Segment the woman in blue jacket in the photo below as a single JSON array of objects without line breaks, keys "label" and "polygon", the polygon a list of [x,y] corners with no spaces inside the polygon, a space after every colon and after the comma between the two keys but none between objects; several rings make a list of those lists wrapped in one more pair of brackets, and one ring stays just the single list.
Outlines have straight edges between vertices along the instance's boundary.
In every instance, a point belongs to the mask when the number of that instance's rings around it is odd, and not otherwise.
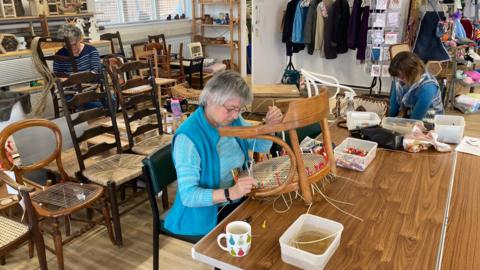
[{"label": "woman in blue jacket", "polygon": [[[241,177],[234,183],[232,173],[232,169],[244,167],[249,158],[248,151],[255,147],[255,152],[268,152],[273,142],[269,141],[237,138],[233,137],[219,137],[218,128],[226,125],[241,126],[247,125],[241,116],[245,106],[253,100],[252,92],[239,74],[231,71],[224,71],[216,75],[208,81],[200,97],[200,107],[177,129],[173,141],[173,158],[177,174],[178,188],[173,206],[166,218],[164,226],[170,232],[178,235],[201,236],[206,234],[215,227],[217,223],[237,206],[242,198],[252,190],[257,184],[256,180],[251,177]],[[275,124],[280,122],[282,118],[282,112],[276,107],[270,107],[265,120],[267,124]]]},{"label": "woman in blue jacket", "polygon": [[389,116],[394,117],[401,117],[422,120],[430,123],[436,114],[443,114],[444,110],[441,93],[438,82],[431,74],[427,72],[423,63],[414,53],[408,52],[399,52],[392,60],[389,67],[389,73],[394,79],[391,90],[390,103],[390,111]]}]

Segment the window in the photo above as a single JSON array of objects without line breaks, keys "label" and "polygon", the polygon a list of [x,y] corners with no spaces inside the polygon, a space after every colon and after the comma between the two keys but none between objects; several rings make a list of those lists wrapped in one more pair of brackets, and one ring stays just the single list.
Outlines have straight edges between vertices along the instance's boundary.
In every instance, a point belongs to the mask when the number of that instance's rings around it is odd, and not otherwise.
[{"label": "window", "polygon": [[169,14],[172,16],[172,20],[175,15],[186,13],[186,2],[190,2],[190,0],[95,0],[95,9],[97,13],[96,17],[101,25],[117,24],[137,22],[142,22],[156,20],[165,20]]}]

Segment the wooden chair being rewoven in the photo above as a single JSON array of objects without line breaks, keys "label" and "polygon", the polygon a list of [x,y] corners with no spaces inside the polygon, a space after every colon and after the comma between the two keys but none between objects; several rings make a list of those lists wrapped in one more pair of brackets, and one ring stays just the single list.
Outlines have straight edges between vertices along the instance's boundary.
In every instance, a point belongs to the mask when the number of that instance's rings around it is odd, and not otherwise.
[{"label": "wooden chair being rewoven", "polygon": [[[82,209],[88,208],[101,199],[104,193],[104,189],[100,186],[89,184],[82,184],[71,182],[68,175],[64,170],[61,159],[62,137],[60,130],[56,124],[46,119],[29,119],[16,122],[10,125],[0,133],[0,145],[4,145],[8,137],[17,132],[34,127],[43,127],[51,130],[55,138],[55,148],[49,156],[39,161],[29,164],[17,165],[8,160],[2,148],[0,155],[0,162],[13,171],[15,175],[17,182],[22,183],[24,174],[44,168],[55,160],[61,178],[61,182],[48,187],[45,189],[37,192],[31,197],[33,206],[37,214],[51,223],[51,233],[54,241],[55,249],[47,248],[56,254],[59,269],[64,269],[63,256],[63,244],[80,235],[87,230],[81,230],[70,236],[70,220],[78,220],[70,216]],[[114,244],[113,234],[111,229],[110,216],[108,206],[105,201],[102,204],[102,212],[103,218],[97,221],[81,220],[83,222],[87,222],[89,226],[103,222],[105,223],[111,240]],[[65,218],[65,228],[68,239],[62,240],[59,220]],[[77,194],[82,194],[83,198],[79,198]]]},{"label": "wooden chair being rewoven", "polygon": [[[79,166],[79,171],[76,176],[82,181],[86,180],[98,184],[107,188],[109,201],[110,201],[116,241],[117,245],[122,245],[122,238],[119,214],[119,210],[116,198],[116,194],[117,186],[120,187],[128,182],[135,181],[142,175],[142,163],[143,156],[131,154],[122,153],[122,149],[119,131],[117,126],[115,109],[113,108],[111,95],[110,91],[105,83],[106,79],[106,74],[97,74],[90,72],[73,73],[66,81],[57,80],[56,83],[62,99],[63,106],[67,109],[65,115],[69,129]],[[98,90],[94,91],[85,91],[74,95],[72,99],[68,100],[66,98],[63,89],[72,85],[84,82],[90,82],[92,81],[99,82]],[[76,118],[73,118],[69,111],[83,105],[88,102],[101,102],[103,106],[84,111],[79,112]],[[103,121],[107,119],[108,123],[95,125],[86,130],[83,134],[77,134],[74,127],[85,122]],[[98,141],[92,142],[92,138],[102,135],[111,137],[112,133],[114,138],[114,142]],[[84,160],[96,157],[99,159],[87,167]],[[91,145],[85,151],[81,147],[82,142],[89,142]],[[112,153],[109,150],[117,150]]]},{"label": "wooden chair being rewoven", "polygon": [[[37,216],[31,202],[30,193],[34,191],[33,187],[28,188],[24,185],[20,185],[12,180],[4,173],[0,170],[0,181],[2,181],[20,193],[23,199],[28,221],[28,225],[18,222],[3,216],[0,216],[0,257],[3,258],[9,253],[17,248],[25,242],[28,241],[34,245],[37,251],[37,256],[39,261],[40,269],[43,270],[48,270],[46,258],[44,240],[39,228]],[[29,255],[31,259],[33,256],[33,247],[30,243],[29,248]]]},{"label": "wooden chair being rewoven", "polygon": [[[244,127],[222,127],[219,130],[221,136],[230,136],[244,138],[253,138],[270,140],[280,145],[286,153],[286,156],[279,156],[253,165],[253,176],[259,183],[259,187],[253,191],[251,195],[255,197],[272,196],[299,190],[306,204],[312,203],[312,193],[311,184],[318,182],[330,173],[335,173],[336,169],[328,123],[327,119],[329,112],[327,91],[323,89],[318,96],[306,99],[302,99],[293,101],[288,104],[288,109],[281,123],[272,125],[263,125]],[[322,128],[323,144],[325,155],[319,155],[311,153],[304,154],[300,148],[296,129],[310,125],[318,122]],[[290,145],[280,139],[269,134],[283,131],[288,132],[290,139]]]}]

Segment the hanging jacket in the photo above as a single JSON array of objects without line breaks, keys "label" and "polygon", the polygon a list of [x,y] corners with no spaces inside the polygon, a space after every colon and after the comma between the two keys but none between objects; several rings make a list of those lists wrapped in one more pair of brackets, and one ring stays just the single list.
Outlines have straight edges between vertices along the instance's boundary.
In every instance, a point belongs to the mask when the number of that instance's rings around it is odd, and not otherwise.
[{"label": "hanging jacket", "polygon": [[354,1],[350,18],[348,26],[347,35],[347,45],[349,49],[357,49],[360,33],[359,35],[360,30],[361,20],[361,8],[362,0],[354,0]]},{"label": "hanging jacket", "polygon": [[361,10],[361,19],[357,48],[357,54],[356,59],[362,61],[364,61],[366,57],[367,38],[368,28],[369,13],[370,7],[368,6],[364,6]]},{"label": "hanging jacket", "polygon": [[466,37],[473,40],[473,30],[474,28],[471,20],[467,19],[461,19],[460,21],[465,31],[466,35]]},{"label": "hanging jacket", "polygon": [[284,25],[282,35],[282,42],[286,44],[286,55],[289,56],[302,50],[305,48],[305,44],[298,44],[292,43],[292,38],[293,26],[295,15],[297,5],[300,0],[291,0],[287,5],[284,18]]},{"label": "hanging jacket", "polygon": [[326,19],[325,18],[324,29],[324,46],[325,58],[328,59],[335,59],[337,56],[337,44],[334,40],[334,37],[336,29],[335,23],[337,22],[336,17],[337,15],[335,11],[335,4],[330,2],[326,8],[328,15]]},{"label": "hanging jacket", "polygon": [[466,35],[466,32],[463,26],[460,21],[460,19],[455,19],[454,22],[454,28],[455,38],[457,39],[464,38],[468,37]]},{"label": "hanging jacket", "polygon": [[315,46],[316,23],[317,11],[317,7],[318,5],[321,0],[313,0],[310,4],[305,22],[304,31],[304,42],[307,47],[307,52],[311,55],[313,54]]},{"label": "hanging jacket", "polygon": [[292,40],[293,43],[297,43],[304,44],[304,30],[305,22],[307,14],[309,7],[305,7],[301,5],[302,1],[298,2],[297,7],[295,13],[293,25]]},{"label": "hanging jacket", "polygon": [[413,52],[418,56],[425,62],[433,60],[436,61],[448,61],[450,58],[441,40],[436,35],[437,25],[439,21],[439,17],[443,18],[445,13],[441,12],[429,11],[424,14],[421,20],[417,36],[414,47]]},{"label": "hanging jacket", "polygon": [[347,0],[336,0],[334,4],[335,23],[334,24],[335,26],[332,38],[333,42],[337,44],[337,53],[341,54],[348,52],[347,41],[347,34],[350,16],[350,10],[349,5]]}]

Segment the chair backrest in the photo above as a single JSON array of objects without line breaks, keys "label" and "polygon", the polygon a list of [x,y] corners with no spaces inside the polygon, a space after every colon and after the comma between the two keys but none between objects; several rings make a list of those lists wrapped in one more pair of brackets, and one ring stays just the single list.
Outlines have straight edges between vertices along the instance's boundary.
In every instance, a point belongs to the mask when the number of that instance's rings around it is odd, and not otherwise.
[{"label": "chair backrest", "polygon": [[[41,37],[38,41],[37,52],[43,64],[48,67],[47,61],[58,62],[65,62],[71,65],[73,73],[78,71],[76,62],[73,53],[70,42],[68,42],[64,39],[60,39],[51,37]],[[44,48],[50,48],[54,46],[56,47],[58,44],[62,44],[67,50],[69,55],[67,56],[61,56],[53,54],[45,56]],[[59,77],[64,77],[68,76],[68,74],[54,74]]]},{"label": "chair backrest", "polygon": [[144,166],[143,167],[144,174],[147,179],[146,183],[149,197],[152,207],[154,214],[158,215],[158,208],[156,200],[157,194],[170,184],[176,181],[177,177],[175,168],[172,157],[172,145],[170,144],[146,157],[143,161]]},{"label": "chair backrest", "polygon": [[[120,137],[117,125],[115,112],[110,91],[106,82],[106,73],[98,74],[91,72],[80,72],[71,75],[67,80],[63,81],[57,79],[56,84],[60,94],[63,105],[65,109],[65,115],[76,154],[79,163],[79,167],[81,171],[85,169],[85,165],[84,160],[91,157],[116,147],[117,153],[122,153]],[[71,99],[67,99],[66,94],[64,89],[76,84],[88,83],[93,82],[98,83],[97,90],[84,91],[75,93]],[[81,143],[102,134],[113,134],[115,139],[113,143],[102,142],[89,147],[86,151],[82,152],[81,147]],[[85,122],[92,122],[96,120],[101,120],[106,117],[109,120],[103,125],[94,126],[88,129],[82,134],[77,134],[75,127]],[[79,112],[76,118],[73,118],[70,112],[90,102],[95,102],[102,103],[103,106]]]},{"label": "chair backrest", "polygon": [[[145,63],[151,62],[153,66],[153,69],[155,78],[159,78],[159,73],[158,58],[162,56],[157,55],[157,50],[154,48],[150,48],[152,49],[145,50],[137,53],[136,55],[136,59],[137,61],[141,61]],[[150,70],[148,69],[141,69],[137,71],[139,72],[140,77],[145,77],[145,73],[149,74]]]},{"label": "chair backrest", "polygon": [[141,43],[133,43],[130,45],[131,47],[132,58],[136,59],[137,53],[144,51],[145,45],[148,43],[144,42],[139,42]]},{"label": "chair backrest", "polygon": [[[284,192],[286,190],[291,191],[299,186],[304,199],[307,204],[312,202],[312,194],[310,184],[321,179],[318,175],[325,175],[331,172],[336,173],[336,166],[333,151],[328,122],[329,109],[328,94],[327,89],[323,88],[318,95],[310,98],[295,100],[289,103],[288,109],[281,123],[270,125],[262,125],[246,127],[222,127],[219,130],[221,136],[231,136],[245,138],[258,138],[271,140],[279,144],[285,149],[291,160],[290,166],[294,168],[298,177],[298,184],[291,169],[288,178],[289,180],[283,184],[273,189],[268,190],[264,194],[272,195]],[[296,129],[314,124],[319,123],[322,131],[323,143],[324,149],[329,163],[312,177],[306,175],[304,162],[302,156]],[[290,138],[290,146],[278,138],[270,135],[273,132],[288,131]],[[286,185],[290,185],[289,189]]]},{"label": "chair backrest", "polygon": [[200,89],[203,89],[203,66],[204,58],[202,57],[197,57],[199,58],[187,59],[185,60],[190,62],[187,71],[187,79],[190,86],[191,88],[192,86],[192,76],[195,74],[199,74],[200,84]]},{"label": "chair backrest", "polygon": [[[113,69],[114,67],[118,67],[124,64],[126,61],[124,58],[118,55],[112,54],[108,54],[103,57],[103,64],[104,66],[106,71],[110,78],[113,78]],[[120,83],[124,83],[126,79],[126,77],[119,77],[118,79]]]},{"label": "chair backrest", "polygon": [[165,48],[167,44],[166,41],[165,36],[164,34],[160,34],[158,35],[148,35],[148,42],[151,43],[161,43]]},{"label": "chair backrest", "polygon": [[[152,75],[153,73],[153,68],[152,61],[149,60],[147,63],[139,61],[125,63],[117,68],[113,67],[113,81],[114,89],[119,99],[120,104],[122,108],[122,113],[125,123],[129,144],[130,148],[134,146],[134,138],[151,130],[158,129],[159,134],[163,134],[162,120],[160,110],[157,88],[154,77],[150,75],[144,78],[134,78],[121,83],[118,79],[126,74],[140,70],[148,69]],[[145,85],[150,87],[150,91],[142,92],[135,95],[124,95],[121,91],[136,87],[145,86]],[[156,123],[152,123],[148,122],[144,124],[138,124],[134,132],[132,128],[132,122],[141,120],[142,118],[151,116],[154,115],[157,119]],[[150,101],[153,107],[138,106],[141,104],[150,103]]]},{"label": "chair backrest", "polygon": [[171,71],[170,73],[171,68],[170,64],[171,60],[171,45],[169,45],[165,46],[159,43],[149,43],[145,45],[145,51],[149,51],[155,49],[157,54],[157,65],[160,69],[158,73],[158,76],[165,78],[171,78]]},{"label": "chair backrest", "polygon": [[[46,166],[55,161],[58,168],[62,181],[66,181],[70,180],[63,167],[61,158],[62,148],[62,136],[59,127],[54,123],[45,119],[26,119],[14,123],[6,127],[0,134],[0,162],[4,168],[12,168],[8,170],[14,171],[17,183],[24,184],[23,174],[41,169]],[[54,150],[45,158],[31,164],[21,165],[16,164],[8,159],[6,152],[4,148],[8,138],[17,132],[31,127],[45,127],[52,131],[56,141]]]},{"label": "chair backrest", "polygon": [[190,58],[193,58],[204,57],[201,43],[199,42],[192,42],[194,43],[189,43],[188,45],[190,56]]},{"label": "chair backrest", "polygon": [[100,40],[106,40],[110,41],[111,45],[111,52],[114,54],[118,54],[124,57],[126,57],[123,45],[119,31],[118,31],[114,33],[107,33],[100,35]]},{"label": "chair backrest", "polygon": [[[23,199],[23,203],[26,214],[28,221],[29,237],[27,238],[33,241],[37,251],[37,256],[39,261],[40,269],[42,270],[46,270],[48,269],[46,257],[45,250],[44,240],[41,232],[39,228],[39,224],[37,215],[35,211],[30,197],[30,193],[34,191],[34,188],[21,185],[11,179],[4,173],[0,170],[0,180],[14,189],[20,193]],[[3,243],[2,247],[0,247],[0,256],[3,256],[22,245],[24,242],[12,241],[9,243]],[[2,232],[3,233],[9,233],[7,232]]]}]

